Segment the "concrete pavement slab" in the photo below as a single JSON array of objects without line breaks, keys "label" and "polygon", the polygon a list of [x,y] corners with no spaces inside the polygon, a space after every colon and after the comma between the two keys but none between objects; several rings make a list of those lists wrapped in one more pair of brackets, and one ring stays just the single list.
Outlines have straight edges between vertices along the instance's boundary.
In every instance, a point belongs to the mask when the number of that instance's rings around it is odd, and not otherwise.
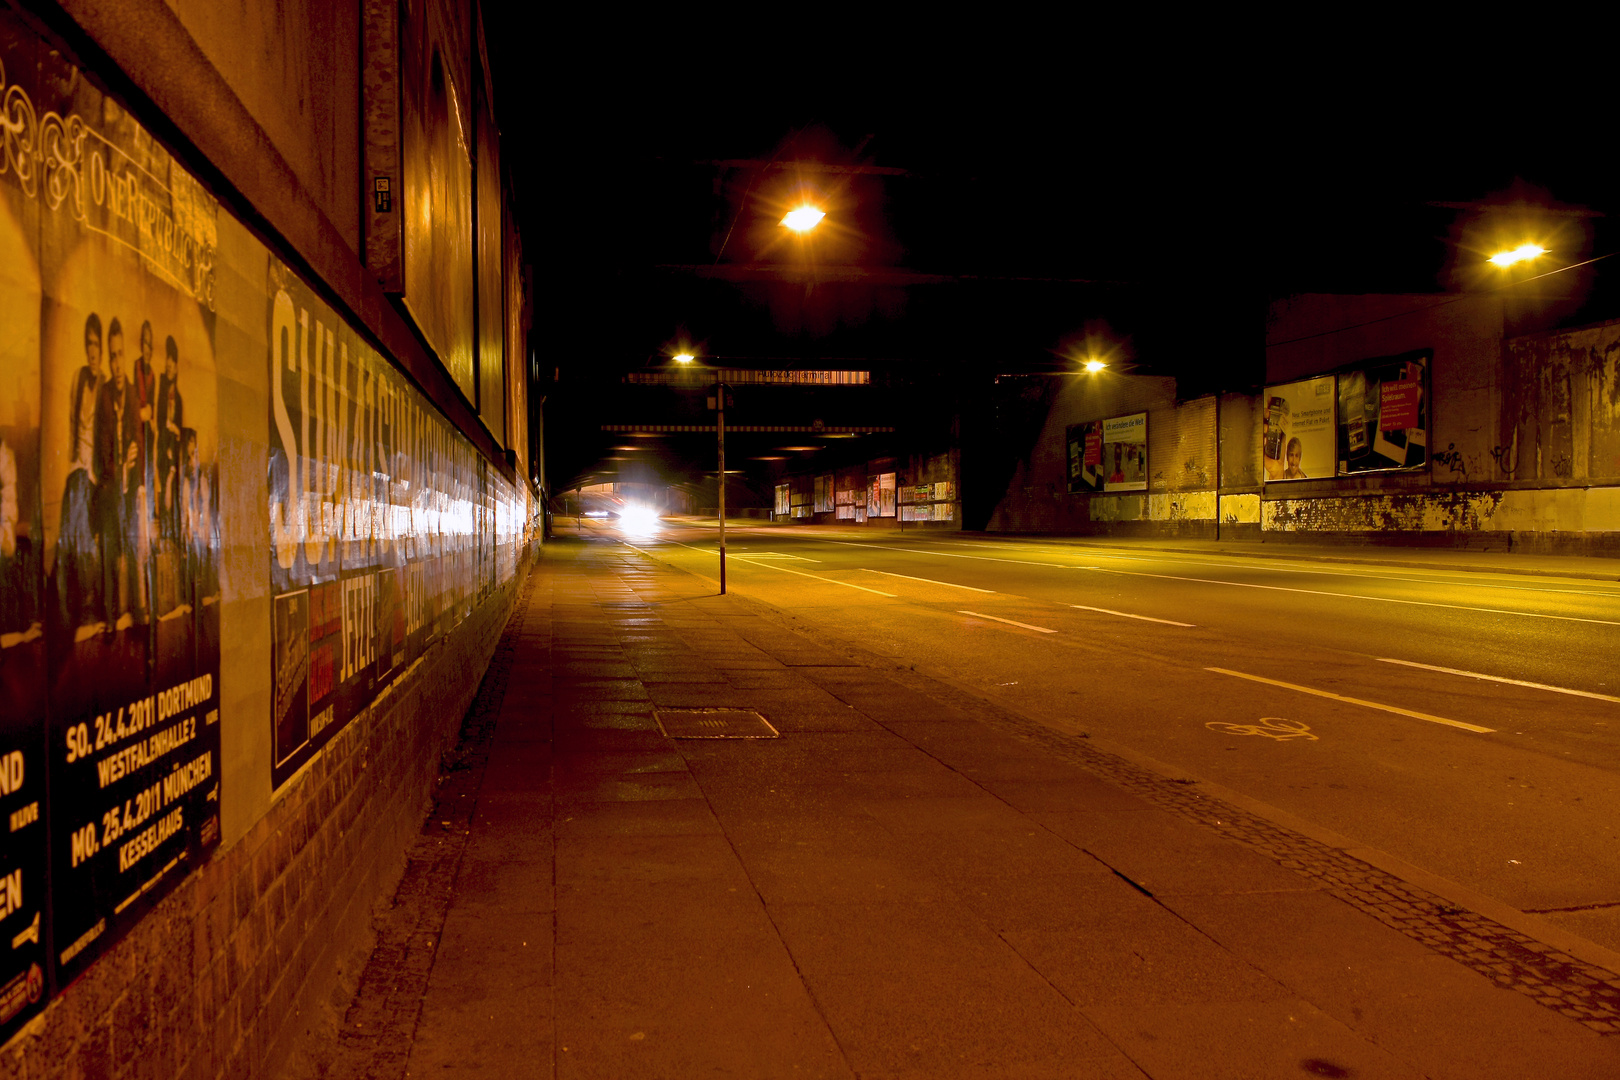
[{"label": "concrete pavement slab", "polygon": [[1288,999],[1273,1002],[1207,1003],[1145,1007],[1140,1005],[1086,1007],[1083,1012],[1102,1032],[1150,1076],[1191,1080],[1253,1080],[1260,1077],[1330,1077],[1360,1080],[1423,1080],[1422,1071],[1355,1033],[1306,1002]]},{"label": "concrete pavement slab", "polygon": [[1235,844],[1167,811],[1151,807],[1137,810],[1063,813],[1034,812],[1031,817],[1092,854],[1151,894],[1298,891],[1318,888],[1316,883],[1243,846]]},{"label": "concrete pavement slab", "polygon": [[[1620,1044],[1533,1002],[1529,997],[1494,985],[1465,968],[1321,892],[1269,896],[1258,906],[1253,897],[1206,895],[1168,897],[1166,905],[1216,941],[1310,998],[1313,1004],[1422,1069],[1433,1078],[1501,1080],[1533,1076],[1620,1075]],[[1609,1072],[1591,1072],[1607,1058]]]}]

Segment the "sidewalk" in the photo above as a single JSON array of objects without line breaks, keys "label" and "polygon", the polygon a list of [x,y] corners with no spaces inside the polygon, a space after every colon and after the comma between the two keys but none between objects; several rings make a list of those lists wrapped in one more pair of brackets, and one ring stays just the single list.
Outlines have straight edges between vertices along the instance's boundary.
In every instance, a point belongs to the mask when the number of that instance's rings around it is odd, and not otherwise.
[{"label": "sidewalk", "polygon": [[[1620,1076],[1620,978],[1254,813],[908,673],[872,666],[792,630],[773,612],[642,557],[605,538],[560,536],[548,543],[487,680],[459,767],[447,774],[327,1073],[335,1077],[1149,1077],[1564,1078]],[[738,728],[740,713],[680,714],[691,709],[755,710],[780,732],[778,739],[667,738],[660,726],[693,721],[699,734]]]}]

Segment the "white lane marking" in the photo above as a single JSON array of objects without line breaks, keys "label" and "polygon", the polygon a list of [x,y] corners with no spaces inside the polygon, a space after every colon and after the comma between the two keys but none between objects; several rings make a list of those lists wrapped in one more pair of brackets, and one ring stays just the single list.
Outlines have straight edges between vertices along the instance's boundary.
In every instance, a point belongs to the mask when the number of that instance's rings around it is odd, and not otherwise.
[{"label": "white lane marking", "polygon": [[1071,604],[1070,606],[1077,609],[1098,612],[1121,617],[1170,625],[1179,627],[1192,628],[1195,624],[1151,617],[1084,605]]},{"label": "white lane marking", "polygon": [[1492,733],[1493,729],[1393,706],[1342,695],[1327,691],[1217,667],[1206,667],[1205,670],[1348,703],[1479,733]]},{"label": "white lane marking", "polygon": [[818,540],[817,542],[842,546],[853,546],[868,547],[886,551],[894,551],[974,560],[1037,566],[1046,568],[1063,569],[1071,567],[1040,561],[997,558],[984,556],[906,548],[898,548],[887,545],[827,540]]},{"label": "white lane marking", "polygon": [[1353,593],[1345,593],[1192,577],[1102,568],[1098,572],[1102,573],[1144,577],[1275,591],[1280,591],[1345,599],[1364,600],[1412,606],[1421,606],[1481,613],[1490,613],[1601,625],[1620,626],[1620,621],[1595,619],[1482,607],[1392,598]]},{"label": "white lane marking", "polygon": [[[1598,591],[1595,586],[1613,588],[1607,581],[1594,581],[1592,589],[1561,589],[1482,582],[1461,578],[1454,580],[1416,578],[1387,573],[1381,569],[1370,569],[1365,572],[1341,569],[1284,567],[1271,565],[1239,564],[1208,562],[1200,565],[1284,574],[1310,574],[1345,577],[1364,580],[1486,588],[1511,591],[1543,592],[1574,595],[1600,599],[1612,599],[1613,591]],[[858,546],[920,554],[1049,567],[1056,569],[1102,570],[1106,572],[1133,573],[1109,568],[988,557],[922,549],[896,548],[887,545],[809,538],[816,542],[849,546]],[[1088,557],[1152,563],[1156,558],[1090,551]],[[1066,553],[1050,552],[1056,558],[1074,557]],[[1212,581],[1214,579],[1180,578],[1178,580]],[[1200,556],[1189,554],[1183,556],[1197,562]],[[1213,583],[1240,585],[1244,583],[1214,581]],[[1175,561],[1160,555],[1156,561]],[[1256,588],[1280,588],[1272,586],[1252,585]],[[1556,616],[1542,616],[1549,618],[1573,618]],[[1419,603],[1415,601],[1390,601],[1395,602]]]},{"label": "white lane marking", "polygon": [[733,552],[733,557],[753,559],[786,559],[819,563],[823,561],[787,553],[769,552]]},{"label": "white lane marking", "polygon": [[959,609],[958,613],[1011,625],[1047,634],[1058,633],[1057,630],[1036,626],[1012,620]]},{"label": "white lane marking", "polygon": [[992,594],[996,591],[952,583],[900,574],[868,568],[859,568],[865,571],[909,580],[945,586],[983,593]]},{"label": "white lane marking", "polygon": [[1379,661],[1432,671],[1473,678],[1599,700],[1620,703],[1620,697],[1539,683],[1438,666],[1391,658],[1377,658]]},{"label": "white lane marking", "polygon": [[[1303,568],[1253,564],[1237,564],[1211,561],[1198,563],[1201,567],[1258,570],[1269,573],[1345,577],[1356,579],[1475,588],[1574,595],[1599,599],[1614,599],[1616,595],[1613,585],[1606,580],[1593,580],[1588,588],[1554,588],[1543,586],[1512,585],[1474,580],[1480,573],[1493,571],[1452,571],[1460,576],[1452,579],[1419,578],[1391,572],[1394,568],[1370,568],[1364,571],[1322,567],[1309,567]],[[1442,570],[1422,572],[1446,572]],[[1604,586],[1601,591],[1595,586]],[[1196,557],[1188,560],[1197,562]]]},{"label": "white lane marking", "polygon": [[759,562],[752,565],[806,577],[818,581],[842,586],[885,597],[894,598],[897,595],[840,581],[820,575],[794,570],[768,562]]}]

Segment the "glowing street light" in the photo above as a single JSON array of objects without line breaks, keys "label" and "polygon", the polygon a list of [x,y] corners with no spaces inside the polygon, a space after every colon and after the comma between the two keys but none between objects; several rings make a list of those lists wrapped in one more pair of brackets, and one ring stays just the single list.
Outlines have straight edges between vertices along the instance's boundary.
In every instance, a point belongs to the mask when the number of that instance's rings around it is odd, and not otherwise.
[{"label": "glowing street light", "polygon": [[1545,249],[1533,243],[1526,243],[1513,250],[1500,252],[1490,257],[1488,261],[1494,265],[1504,268],[1515,264],[1533,259],[1545,253]]},{"label": "glowing street light", "polygon": [[782,218],[780,224],[796,232],[805,233],[817,226],[825,216],[824,212],[807,205],[792,210]]},{"label": "glowing street light", "polygon": [[1101,360],[1093,358],[1086,361],[1083,369],[1088,373],[1096,373],[1102,371],[1107,368],[1108,364]]},{"label": "glowing street light", "polygon": [[685,364],[693,362],[695,358],[691,353],[682,352],[673,356],[674,361],[678,363]]}]

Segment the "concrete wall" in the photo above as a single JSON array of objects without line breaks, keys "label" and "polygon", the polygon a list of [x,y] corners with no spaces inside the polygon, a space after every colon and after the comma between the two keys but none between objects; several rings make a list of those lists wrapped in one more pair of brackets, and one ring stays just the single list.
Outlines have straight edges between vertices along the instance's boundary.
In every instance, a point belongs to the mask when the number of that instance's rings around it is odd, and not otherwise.
[{"label": "concrete wall", "polygon": [[1277,485],[1264,493],[1261,532],[1281,538],[1399,541],[1559,551],[1604,552],[1620,550],[1620,522],[1613,513],[1620,468],[1620,328],[1612,324],[1505,339],[1502,300],[1494,294],[1441,296],[1302,296],[1274,305],[1268,327],[1268,382],[1325,373],[1362,359],[1432,348],[1430,460],[1427,469]]},{"label": "concrete wall", "polygon": [[[1275,385],[1335,372],[1375,358],[1430,351],[1428,465],[1419,468],[1266,483],[1262,466],[1263,394],[1258,390],[1178,402],[1172,380],[1124,376],[1067,378],[1054,392],[1037,434],[991,518],[991,530],[1082,535],[1191,535],[1226,539],[1420,543],[1585,552],[1620,551],[1620,521],[1613,512],[1620,489],[1620,322],[1505,339],[1503,301],[1494,294],[1440,295],[1294,296],[1268,310],[1267,384]],[[1147,411],[1149,483],[1143,492],[1073,493],[1067,487],[1065,432],[1072,424]]]}]

